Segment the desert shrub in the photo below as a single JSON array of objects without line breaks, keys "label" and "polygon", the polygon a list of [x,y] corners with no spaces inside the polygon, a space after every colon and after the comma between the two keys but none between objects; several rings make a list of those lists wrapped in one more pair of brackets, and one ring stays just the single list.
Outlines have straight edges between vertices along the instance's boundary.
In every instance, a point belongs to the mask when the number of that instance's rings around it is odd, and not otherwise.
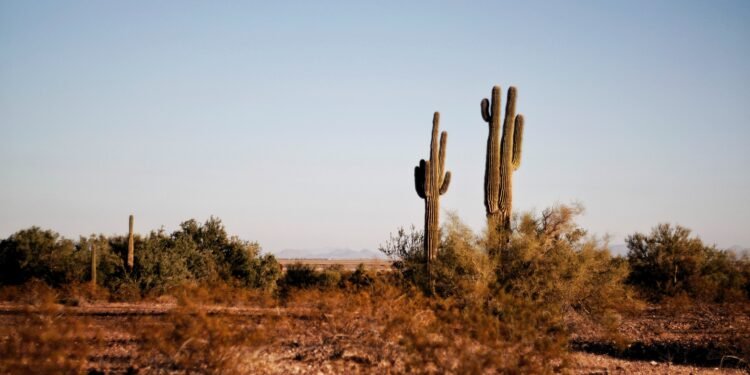
[{"label": "desert shrub", "polygon": [[245,242],[233,238],[227,245],[223,253],[223,263],[227,268],[231,276],[241,284],[250,287],[271,290],[275,286],[276,280],[281,276],[281,267],[275,257],[271,254],[260,255],[261,248],[257,243]]},{"label": "desert shrub", "polygon": [[287,265],[285,273],[279,283],[285,288],[309,288],[317,285],[318,279],[318,274],[314,267],[310,265],[299,263]]},{"label": "desert shrub", "polygon": [[248,281],[248,286],[265,290],[272,291],[276,286],[276,281],[281,277],[281,266],[273,254],[266,254],[264,255],[254,257],[251,266],[252,276]]},{"label": "desert shrub", "polygon": [[586,236],[586,232],[575,223],[575,217],[583,212],[582,206],[559,205],[542,211],[540,217],[527,213],[514,218],[514,229],[509,242],[496,256],[496,287],[503,292],[533,303],[555,314],[573,310],[587,313],[594,317],[605,317],[604,313],[624,304],[630,297],[624,281],[628,273],[627,264],[621,259],[611,257],[605,242]]},{"label": "desert shrub", "polygon": [[377,276],[368,271],[364,265],[365,264],[360,263],[350,275],[346,279],[349,285],[357,289],[369,287],[375,284],[378,279]]},{"label": "desert shrub", "polygon": [[339,265],[333,265],[327,267],[320,272],[319,271],[317,285],[321,288],[325,289],[329,289],[337,287],[341,284],[342,280],[343,267]]},{"label": "desert shrub", "polygon": [[441,228],[442,240],[433,267],[433,272],[435,283],[435,293],[443,297],[458,296],[465,298],[482,298],[493,278],[492,271],[492,265],[488,256],[480,246],[479,240],[469,227],[460,221],[457,215],[449,213],[446,222]]},{"label": "desert shrub", "polygon": [[343,271],[340,266],[334,266],[328,267],[321,271],[316,270],[314,266],[300,263],[295,263],[288,266],[286,272],[281,280],[279,284],[285,292],[291,289],[303,289],[307,288],[330,289],[341,286],[342,281],[342,275]]},{"label": "desert shrub", "polygon": [[655,299],[685,293],[695,298],[712,301],[721,301],[730,300],[741,296],[747,280],[742,271],[743,264],[734,253],[704,245],[700,238],[691,235],[691,230],[678,225],[660,224],[653,228],[649,235],[638,233],[628,236],[626,240],[629,250],[627,254],[631,269],[628,281],[639,288],[647,297]]},{"label": "desert shrub", "polygon": [[389,238],[385,243],[379,246],[379,250],[391,260],[394,270],[399,278],[399,282],[404,286],[414,285],[421,285],[426,286],[428,281],[423,244],[423,231],[411,226],[408,231],[402,227],[398,229],[395,234],[390,234]]}]

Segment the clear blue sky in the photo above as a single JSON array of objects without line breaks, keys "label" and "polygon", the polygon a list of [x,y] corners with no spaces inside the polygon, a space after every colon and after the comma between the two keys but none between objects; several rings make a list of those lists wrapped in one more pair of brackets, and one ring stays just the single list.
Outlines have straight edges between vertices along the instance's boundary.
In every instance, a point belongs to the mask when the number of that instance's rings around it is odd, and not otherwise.
[{"label": "clear blue sky", "polygon": [[221,217],[230,233],[259,242],[265,249],[342,247],[375,249],[398,225],[421,224],[423,204],[413,190],[413,166],[427,156],[432,112],[438,109],[449,135],[447,165],[455,177],[441,204],[479,231],[485,221],[482,189],[487,131],[478,106],[494,84],[519,87],[518,109],[526,116],[523,164],[515,176],[515,209],[542,209],[558,202],[582,201],[588,210],[581,223],[596,235],[611,234],[617,244],[626,235],[665,221],[687,225],[709,243],[750,246],[750,1],[497,2],[365,2],[15,1],[0,1],[0,237],[35,224],[74,238],[77,234],[126,232],[128,214],[135,213],[138,232],[163,226],[170,231],[187,218]]}]

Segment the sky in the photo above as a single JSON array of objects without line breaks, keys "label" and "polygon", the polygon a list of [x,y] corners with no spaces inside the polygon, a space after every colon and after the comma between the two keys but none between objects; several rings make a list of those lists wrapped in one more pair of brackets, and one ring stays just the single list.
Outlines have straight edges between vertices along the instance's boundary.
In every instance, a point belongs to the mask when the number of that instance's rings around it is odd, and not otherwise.
[{"label": "sky", "polygon": [[484,225],[483,182],[487,127],[480,114],[480,100],[489,96],[493,85],[518,87],[517,110],[526,116],[522,164],[514,176],[514,210],[539,211],[554,204],[580,202],[587,208],[579,223],[597,236],[611,235],[613,244],[664,221],[688,227],[709,244],[750,246],[750,1],[551,1],[547,2],[263,1],[4,1],[0,2],[0,238],[36,224],[75,239],[78,235],[126,233],[129,214],[134,214],[137,233],[162,227],[171,232],[184,220],[220,217],[230,233],[260,243],[265,250],[338,248],[375,249],[400,226],[423,225],[423,202],[414,192],[413,167],[427,156],[433,111],[441,111],[441,129],[449,132],[446,167],[454,174],[449,191],[441,197],[441,205],[479,232]]}]

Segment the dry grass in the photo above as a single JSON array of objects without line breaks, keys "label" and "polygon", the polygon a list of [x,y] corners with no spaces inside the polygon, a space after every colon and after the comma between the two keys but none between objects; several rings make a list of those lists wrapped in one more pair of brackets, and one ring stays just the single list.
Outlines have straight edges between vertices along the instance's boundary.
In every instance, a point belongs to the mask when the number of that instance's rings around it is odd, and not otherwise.
[{"label": "dry grass", "polygon": [[72,317],[65,314],[64,307],[56,303],[58,293],[41,283],[34,283],[12,290],[5,289],[2,294],[5,298],[11,297],[21,305],[20,314],[9,317],[0,327],[0,374],[33,374],[76,373],[84,370],[91,351],[101,343],[100,330],[90,328],[90,319],[83,317]]},{"label": "dry grass", "polygon": [[[13,302],[0,303],[0,373],[78,373],[90,370],[149,373],[261,373],[278,374],[301,373],[418,373],[439,374],[579,372],[596,367],[615,370],[622,368],[650,373],[668,368],[643,362],[619,361],[602,356],[571,356],[567,348],[567,333],[560,319],[526,302],[507,295],[475,304],[456,298],[426,298],[419,291],[400,289],[380,283],[366,288],[294,289],[282,300],[260,293],[224,285],[210,287],[185,286],[177,293],[138,303],[110,303],[87,296],[80,297],[80,303],[60,305],[72,292],[51,289],[39,284],[0,291],[0,296]],[[748,336],[747,308],[712,305],[686,305],[676,300],[662,306],[649,306],[626,313],[616,327],[634,341],[685,343],[711,342],[725,348],[740,345]],[[585,325],[577,325],[576,339],[594,343],[608,343],[607,330],[588,319]],[[726,362],[725,366],[737,368],[738,364]]]},{"label": "dry grass", "polygon": [[29,373],[79,372],[87,370],[194,373],[286,373],[320,371],[332,373],[479,373],[493,369],[497,372],[550,370],[561,365],[562,361],[548,361],[563,354],[562,345],[555,346],[554,356],[545,341],[550,332],[534,332],[532,324],[524,327],[525,333],[487,314],[481,308],[461,306],[454,301],[426,299],[418,291],[407,291],[379,284],[368,288],[321,290],[317,288],[291,291],[281,306],[277,300],[239,293],[232,303],[228,303],[232,289],[185,288],[182,293],[149,302],[118,304],[90,301],[84,304],[66,306],[57,304],[62,295],[48,288],[37,291],[38,300],[3,304],[0,372]]}]

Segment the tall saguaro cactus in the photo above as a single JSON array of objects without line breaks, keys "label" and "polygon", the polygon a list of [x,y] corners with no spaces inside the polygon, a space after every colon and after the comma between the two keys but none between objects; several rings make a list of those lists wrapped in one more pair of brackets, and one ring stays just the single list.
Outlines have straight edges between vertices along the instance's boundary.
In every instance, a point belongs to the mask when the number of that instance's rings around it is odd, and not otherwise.
[{"label": "tall saguaro cactus", "polygon": [[418,196],[425,201],[424,248],[428,272],[431,279],[431,263],[436,256],[439,239],[439,203],[440,195],[444,194],[448,189],[451,177],[451,172],[445,172],[445,164],[447,137],[447,132],[443,131],[438,144],[439,122],[439,112],[434,112],[431,141],[429,161],[422,159],[414,169],[415,186]]},{"label": "tall saguaro cactus", "polygon": [[481,101],[481,113],[483,118],[489,125],[489,132],[487,147],[484,194],[485,194],[485,204],[489,231],[504,230],[506,235],[510,232],[511,226],[512,202],[512,173],[520,167],[524,119],[521,114],[516,115],[516,102],[517,90],[512,85],[508,90],[501,138],[500,133],[501,107],[501,96],[502,92],[500,86],[493,86],[491,102],[486,98]]},{"label": "tall saguaro cactus", "polygon": [[134,264],[134,236],[133,232],[134,224],[134,216],[130,214],[129,219],[129,229],[128,242],[127,265],[129,270],[132,271]]}]

